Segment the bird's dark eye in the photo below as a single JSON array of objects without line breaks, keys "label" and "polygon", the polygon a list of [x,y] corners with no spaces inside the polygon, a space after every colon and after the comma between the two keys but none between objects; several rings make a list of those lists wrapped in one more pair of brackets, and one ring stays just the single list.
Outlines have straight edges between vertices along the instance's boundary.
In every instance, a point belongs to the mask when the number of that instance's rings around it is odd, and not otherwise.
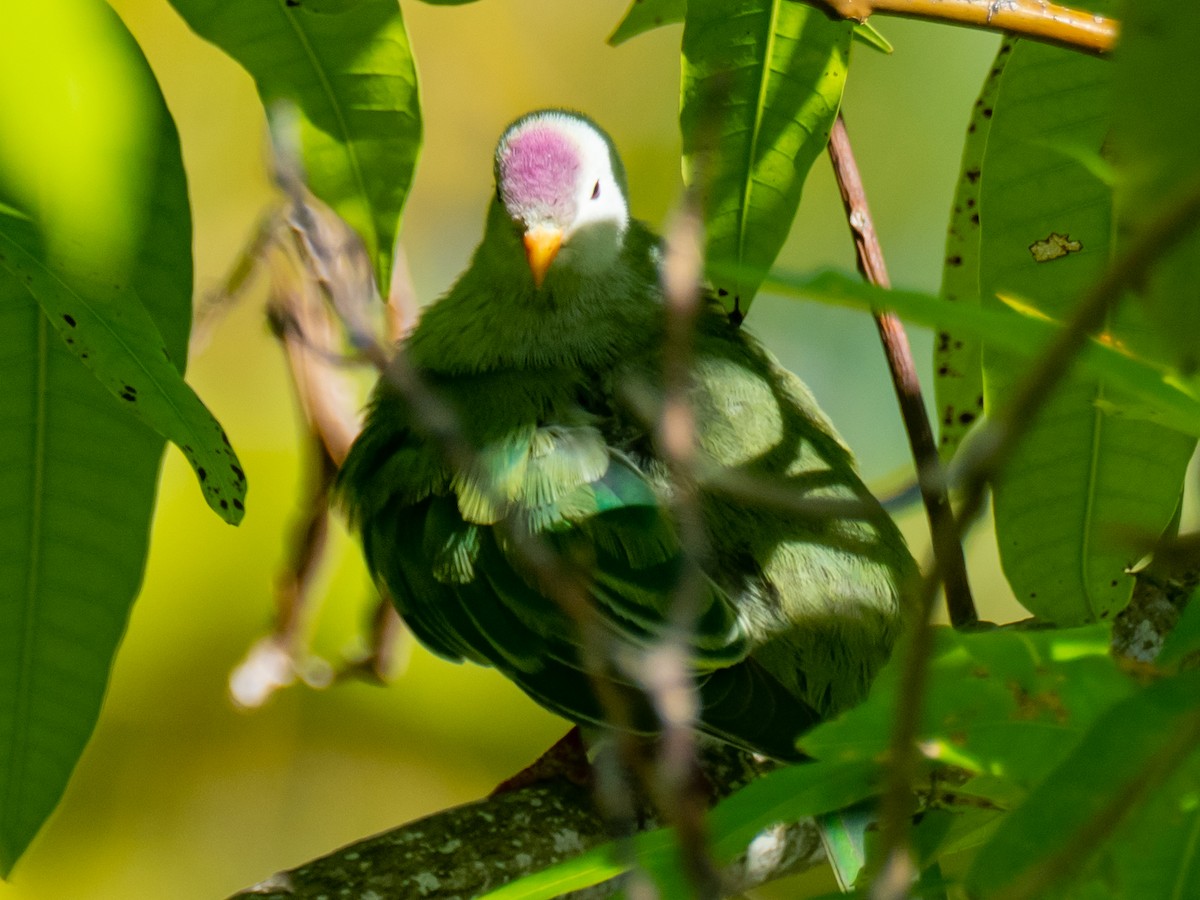
[{"label": "bird's dark eye", "polygon": [[591,194],[591,199],[595,200],[599,198],[600,192],[600,183],[601,182],[597,181],[594,186],[593,190]]}]

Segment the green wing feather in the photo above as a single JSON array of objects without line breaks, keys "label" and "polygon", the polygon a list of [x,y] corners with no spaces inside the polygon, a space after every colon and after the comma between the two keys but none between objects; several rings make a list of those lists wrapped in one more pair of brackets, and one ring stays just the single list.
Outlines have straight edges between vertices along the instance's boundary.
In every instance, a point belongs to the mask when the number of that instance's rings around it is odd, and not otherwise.
[{"label": "green wing feather", "polygon": [[[649,648],[662,641],[670,628],[670,608],[683,560],[678,536],[656,486],[627,455],[609,446],[588,414],[552,380],[531,375],[519,384],[523,406],[509,405],[506,418],[489,414],[500,394],[510,394],[517,380],[506,374],[499,385],[482,376],[444,381],[436,386],[470,425],[478,449],[470,475],[451,476],[436,460],[436,448],[418,434],[401,411],[403,401],[382,386],[369,412],[367,422],[339,475],[339,489],[364,539],[367,562],[376,578],[388,587],[400,612],[422,641],[440,655],[494,665],[546,707],[577,721],[604,722],[582,664],[575,628],[559,606],[538,589],[508,531],[494,527],[503,515],[535,533],[565,559],[586,567],[598,619],[619,645]],[[743,618],[724,588],[705,578],[691,645],[706,730],[734,743],[781,757],[794,757],[794,736],[816,721],[816,713],[750,656]],[[613,668],[606,675],[624,695],[634,726],[652,732],[657,722],[645,697],[630,678]]]},{"label": "green wing feather", "polygon": [[[525,265],[518,248],[501,247],[488,237],[457,286],[427,313],[406,347],[434,393],[454,413],[475,453],[471,466],[455,474],[387,377],[380,380],[366,423],[339,475],[339,492],[363,538],[367,563],[416,635],[437,654],[493,665],[546,707],[576,721],[603,723],[572,622],[539,585],[511,535],[528,530],[586,573],[598,620],[617,646],[651,647],[671,633],[671,606],[684,560],[669,505],[672,492],[647,426],[661,391],[663,331],[656,242],[642,225],[631,223],[624,266],[603,284],[580,281],[579,295],[558,301],[513,292],[503,267]],[[915,569],[900,534],[861,482],[850,454],[803,384],[715,309],[702,318],[694,340],[691,403],[696,413],[698,453],[706,466],[766,478],[797,495],[858,500],[865,514],[854,518],[785,515],[700,486],[709,547],[690,647],[702,709],[699,728],[729,742],[780,758],[795,759],[794,738],[820,720],[861,700],[901,626],[900,587]],[[657,723],[646,697],[614,663],[605,674],[626,700],[632,727],[653,732]]]}]

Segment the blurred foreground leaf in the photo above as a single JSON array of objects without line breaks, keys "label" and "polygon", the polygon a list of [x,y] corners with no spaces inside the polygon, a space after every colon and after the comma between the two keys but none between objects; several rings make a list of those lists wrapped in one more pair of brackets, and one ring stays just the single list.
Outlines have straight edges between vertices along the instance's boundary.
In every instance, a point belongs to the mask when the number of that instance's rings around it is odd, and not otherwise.
[{"label": "blurred foreground leaf", "polygon": [[[709,814],[713,856],[718,864],[727,864],[745,850],[758,834],[777,823],[788,823],[848,806],[871,796],[877,788],[880,769],[875,762],[856,761],[848,764],[827,765],[821,762],[784,768],[758,779],[716,805]],[[544,900],[604,882],[629,869],[627,846],[612,841],[571,860],[513,882],[485,895],[488,900]],[[689,897],[692,888],[680,865],[680,855],[675,833],[670,829],[659,829],[634,836],[630,841],[639,866],[649,873],[655,880],[663,897]]]},{"label": "blurred foreground leaf", "polygon": [[[0,38],[0,370],[3,374],[0,411],[7,439],[0,441],[0,696],[0,873],[7,874],[55,806],[96,722],[112,662],[142,577],[163,440],[102,386],[96,375],[111,379],[111,368],[92,374],[54,329],[73,329],[61,319],[53,325],[30,291],[52,307],[64,296],[97,314],[75,320],[92,332],[79,340],[137,370],[149,352],[161,385],[174,384],[153,402],[168,405],[179,393],[191,314],[191,227],[185,180],[176,131],[141,52],[111,9],[99,0],[48,0],[8,7]],[[140,336],[128,347],[114,321],[133,322]],[[138,374],[139,402],[150,396],[154,383]]]},{"label": "blurred foreground leaf", "polygon": [[[775,272],[766,281],[767,288],[791,297],[859,308],[892,310],[907,321],[929,327],[956,329],[961,334],[983,338],[986,344],[1017,353],[1036,353],[1044,349],[1062,325],[1018,304],[1003,310],[945,303],[941,298],[928,293],[895,289],[888,290],[862,282],[860,278],[835,271],[825,271],[809,275]],[[1121,414],[1131,416],[1134,409],[1140,416],[1194,436],[1200,436],[1200,399],[1158,364],[1096,339],[1087,344],[1076,361],[1078,371],[1105,381],[1107,399],[1119,401]]]},{"label": "blurred foreground leaf", "polygon": [[[1193,671],[1155,684],[1111,708],[1020,808],[1009,815],[991,842],[980,851],[967,881],[977,892],[1002,893],[1008,897],[1062,896],[1062,882],[1080,873],[1087,862],[1142,804],[1165,801],[1166,806],[1184,814],[1182,821],[1173,816],[1157,823],[1145,821],[1141,844],[1153,846],[1165,841],[1178,853],[1161,860],[1158,871],[1141,872],[1146,862],[1139,859],[1111,878],[1136,882],[1140,889],[1132,893],[1120,890],[1113,896],[1136,897],[1192,896],[1191,891],[1178,892],[1184,884],[1200,884],[1200,874],[1189,846],[1200,832],[1196,789],[1200,763],[1196,748],[1200,741],[1200,672]],[[1188,768],[1193,790],[1184,794],[1159,790],[1184,764]],[[1118,856],[1128,855],[1128,848],[1118,848]]]}]

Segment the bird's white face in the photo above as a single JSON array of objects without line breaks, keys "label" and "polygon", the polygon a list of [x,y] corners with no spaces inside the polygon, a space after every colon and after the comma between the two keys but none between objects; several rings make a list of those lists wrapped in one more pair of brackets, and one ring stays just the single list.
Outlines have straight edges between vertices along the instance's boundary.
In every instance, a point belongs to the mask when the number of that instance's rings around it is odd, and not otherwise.
[{"label": "bird's white face", "polygon": [[534,282],[540,287],[548,272],[568,269],[582,275],[600,275],[617,261],[629,218],[624,192],[616,176],[608,142],[590,122],[564,112],[550,111],[529,116],[512,125],[502,138],[496,152],[497,190],[503,206],[521,232]]}]

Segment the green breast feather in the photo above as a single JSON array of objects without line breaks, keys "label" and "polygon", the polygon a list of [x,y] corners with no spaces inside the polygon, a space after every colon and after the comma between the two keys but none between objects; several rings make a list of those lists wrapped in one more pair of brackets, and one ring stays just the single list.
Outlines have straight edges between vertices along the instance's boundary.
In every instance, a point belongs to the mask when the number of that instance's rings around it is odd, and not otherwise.
[{"label": "green breast feather", "polygon": [[[604,373],[556,370],[430,376],[431,386],[456,414],[477,452],[470,470],[453,474],[385,378],[377,392],[364,429],[340,475],[340,487],[363,538],[368,564],[419,639],[444,657],[496,666],[541,704],[577,722],[604,721],[582,668],[577,631],[513,539],[526,529],[586,573],[603,640],[611,647],[648,648],[665,635],[682,557],[669,506],[670,489],[637,412],[616,399],[653,384],[660,361],[649,350]],[[900,537],[881,509],[868,522],[790,517],[705,491],[702,504],[712,543],[700,612],[691,646],[704,710],[701,728],[723,739],[782,759],[794,756],[793,739],[816,721],[862,698],[872,674],[886,658],[899,621],[896,585],[911,564]],[[750,340],[721,333],[730,326],[714,318],[699,343],[692,400],[700,420],[699,443],[707,462],[778,479],[790,491],[873,501],[855,474],[851,458],[802,386]],[[615,665],[608,673],[626,692],[638,728],[653,731],[654,717],[633,682]]]}]

